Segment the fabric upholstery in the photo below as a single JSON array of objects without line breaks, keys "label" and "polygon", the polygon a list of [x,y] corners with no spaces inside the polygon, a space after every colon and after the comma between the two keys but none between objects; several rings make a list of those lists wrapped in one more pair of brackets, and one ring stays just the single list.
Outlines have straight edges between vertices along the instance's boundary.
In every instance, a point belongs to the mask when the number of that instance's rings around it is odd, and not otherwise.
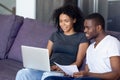
[{"label": "fabric upholstery", "polygon": [[33,46],[38,47],[46,48],[47,43],[50,36],[55,30],[56,29],[52,26],[47,24],[42,23],[39,21],[31,19],[26,19],[25,18],[24,23],[21,28],[14,42],[13,46],[12,46],[10,51],[9,54],[8,58],[14,59],[20,61],[22,61],[21,52],[21,45]]},{"label": "fabric upholstery", "polygon": [[14,60],[8,59],[3,59],[5,60],[0,60],[0,80],[15,80],[15,78],[17,71],[21,69],[23,67],[22,64],[23,63],[20,63]]},{"label": "fabric upholstery", "polygon": [[7,45],[5,58],[7,58],[8,54],[9,51],[16,37],[18,32],[22,25],[24,20],[24,18],[20,16],[15,16],[15,20],[13,26],[13,27],[9,36],[9,39]]},{"label": "fabric upholstery", "polygon": [[120,32],[110,31],[105,31],[108,32],[106,33],[115,37],[120,41]]},{"label": "fabric upholstery", "polygon": [[20,27],[21,22],[20,20],[18,24],[18,20],[17,22],[16,17],[15,15],[4,15],[0,14],[0,57],[2,60],[5,56],[6,52],[8,52],[8,51],[14,40],[14,39],[17,34],[17,32]]}]

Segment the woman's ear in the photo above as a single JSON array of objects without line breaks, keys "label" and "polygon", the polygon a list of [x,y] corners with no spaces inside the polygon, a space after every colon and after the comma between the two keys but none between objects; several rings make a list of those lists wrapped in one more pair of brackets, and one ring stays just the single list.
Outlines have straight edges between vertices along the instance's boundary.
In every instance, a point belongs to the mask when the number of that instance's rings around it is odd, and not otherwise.
[{"label": "woman's ear", "polygon": [[73,23],[76,23],[76,19],[73,19]]}]

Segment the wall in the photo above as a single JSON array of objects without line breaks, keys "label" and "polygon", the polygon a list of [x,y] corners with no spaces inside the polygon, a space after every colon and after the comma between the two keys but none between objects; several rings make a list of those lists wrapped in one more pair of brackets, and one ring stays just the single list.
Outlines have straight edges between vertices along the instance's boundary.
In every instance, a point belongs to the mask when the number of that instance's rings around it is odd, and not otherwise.
[{"label": "wall", "polygon": [[[5,4],[8,8],[13,9],[11,8],[16,7],[16,14],[19,15],[26,17],[37,19],[42,21],[45,22],[49,23],[50,21],[51,16],[53,12],[53,10],[63,5],[64,4],[64,0],[0,0],[0,3]],[[13,14],[9,12],[0,7],[0,14]]]},{"label": "wall", "polygon": [[34,19],[36,19],[36,0],[16,0],[16,15],[18,15],[22,16],[26,18],[26,17]]},{"label": "wall", "polygon": [[[0,0],[0,4],[2,4],[9,8],[11,11],[12,9],[12,8],[16,6],[16,0]],[[6,10],[2,7],[0,5],[0,14],[12,14],[12,13]]]},{"label": "wall", "polygon": [[50,19],[51,21],[51,16],[54,10],[55,9],[63,5],[64,4],[64,0],[37,0],[37,6],[36,10],[37,8],[36,13],[36,17],[39,21],[40,20],[44,22],[48,22],[47,23],[51,22]]},{"label": "wall", "polygon": [[120,5],[120,1],[118,0],[119,1],[115,0],[117,1],[109,1],[108,4],[108,24],[107,22],[108,26],[108,30],[112,30],[115,31],[120,32],[120,9],[119,11]]}]

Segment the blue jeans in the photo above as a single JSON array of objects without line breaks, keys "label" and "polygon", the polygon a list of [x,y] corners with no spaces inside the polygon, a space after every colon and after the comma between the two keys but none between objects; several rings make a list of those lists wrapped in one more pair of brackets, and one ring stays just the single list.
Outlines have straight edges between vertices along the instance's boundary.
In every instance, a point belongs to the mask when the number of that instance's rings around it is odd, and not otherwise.
[{"label": "blue jeans", "polygon": [[71,77],[67,77],[63,76],[64,77],[56,76],[50,76],[44,79],[45,80],[73,80],[75,79]]},{"label": "blue jeans", "polygon": [[98,78],[88,77],[82,77],[78,78],[66,77],[53,76],[48,76],[50,77],[45,78],[45,80],[102,80]]},{"label": "blue jeans", "polygon": [[18,71],[16,76],[16,80],[41,80],[42,74],[43,76],[44,71],[37,70],[29,69],[22,69]]},{"label": "blue jeans", "polygon": [[82,77],[80,78],[76,78],[73,80],[101,80],[103,79],[91,77]]}]

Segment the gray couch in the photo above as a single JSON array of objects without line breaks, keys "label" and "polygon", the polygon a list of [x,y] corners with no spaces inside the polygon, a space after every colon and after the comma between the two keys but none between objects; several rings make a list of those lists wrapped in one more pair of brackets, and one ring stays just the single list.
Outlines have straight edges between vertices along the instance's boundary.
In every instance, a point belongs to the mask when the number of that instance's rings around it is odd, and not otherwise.
[{"label": "gray couch", "polygon": [[52,33],[56,30],[52,25],[43,23],[39,21],[31,19],[25,18],[25,19],[22,17],[14,15],[0,15],[0,80],[15,80],[15,78],[16,74],[19,69],[23,68],[22,64],[21,49],[21,45],[24,45],[37,47],[41,47],[45,48],[48,40],[51,34]]},{"label": "gray couch", "polygon": [[[19,16],[13,15],[0,15],[0,80],[15,80],[15,78],[16,74],[19,69],[23,68],[22,63],[21,49],[21,45],[25,45],[29,46],[40,47],[45,48],[47,44],[47,42],[50,36],[56,29],[50,24],[46,24],[40,21],[34,19],[24,18]],[[120,41],[120,33],[117,32],[107,31],[109,35],[110,34],[113,35],[119,38]]]}]

